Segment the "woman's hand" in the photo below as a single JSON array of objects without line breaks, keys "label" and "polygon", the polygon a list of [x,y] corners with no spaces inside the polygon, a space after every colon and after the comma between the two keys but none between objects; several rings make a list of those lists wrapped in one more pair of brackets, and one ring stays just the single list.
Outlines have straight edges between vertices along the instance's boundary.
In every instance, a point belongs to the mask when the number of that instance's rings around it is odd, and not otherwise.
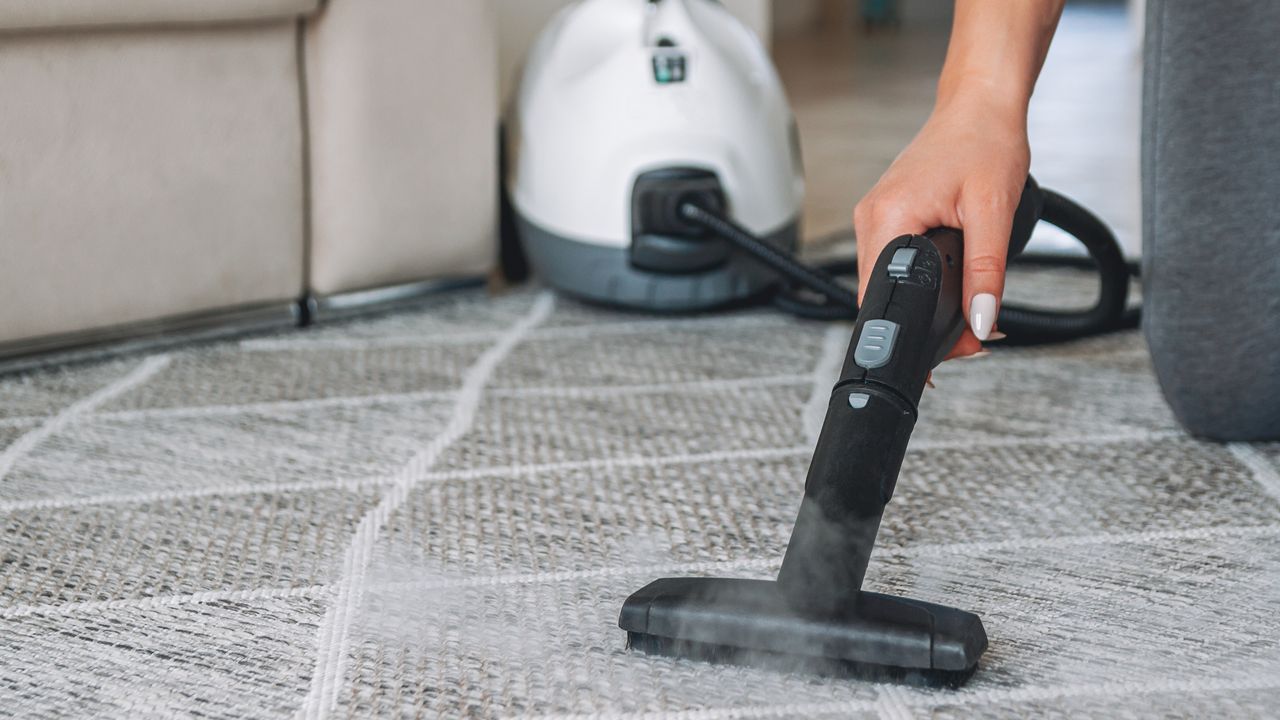
[{"label": "woman's hand", "polygon": [[1012,221],[1026,181],[1030,159],[1026,128],[1027,105],[1066,0],[1020,0],[1016,2],[992,2],[988,0],[956,0],[953,26],[934,111],[921,131],[856,208],[854,216],[859,268],[872,268],[884,246],[899,236],[945,225],[964,231],[963,309],[970,324],[949,357],[969,356],[982,351],[981,342],[992,337],[1002,295]]},{"label": "woman's hand", "polygon": [[976,97],[960,99],[938,107],[923,129],[858,205],[854,214],[859,269],[871,269],[885,246],[904,233],[920,234],[933,227],[945,226],[964,230],[963,307],[969,326],[949,357],[970,356],[982,350],[981,342],[992,337],[1001,298],[1012,222],[1028,173],[1030,159],[1025,124],[1025,112],[1010,111]]}]

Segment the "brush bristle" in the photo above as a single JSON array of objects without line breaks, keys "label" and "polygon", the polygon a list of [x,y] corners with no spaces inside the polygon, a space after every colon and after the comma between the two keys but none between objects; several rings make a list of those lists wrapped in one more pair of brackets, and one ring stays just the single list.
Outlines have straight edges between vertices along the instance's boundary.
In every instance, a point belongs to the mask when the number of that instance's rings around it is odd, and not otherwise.
[{"label": "brush bristle", "polygon": [[958,671],[912,668],[852,662],[830,658],[805,656],[755,650],[728,645],[706,643],[635,632],[627,632],[627,648],[647,654],[694,660],[715,664],[747,666],[785,672],[799,672],[829,677],[857,679],[878,682],[889,682],[920,687],[957,689],[965,684],[977,669],[977,665]]}]

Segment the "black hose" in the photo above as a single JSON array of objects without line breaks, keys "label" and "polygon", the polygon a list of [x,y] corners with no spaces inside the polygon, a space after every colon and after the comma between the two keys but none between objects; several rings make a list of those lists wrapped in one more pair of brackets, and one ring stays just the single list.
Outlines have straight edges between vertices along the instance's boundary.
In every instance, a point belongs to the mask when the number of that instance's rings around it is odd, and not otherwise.
[{"label": "black hose", "polygon": [[1003,305],[997,321],[1001,331],[1008,335],[1008,344],[1034,344],[1065,341],[1137,326],[1137,314],[1126,311],[1131,274],[1115,236],[1103,222],[1079,204],[1051,190],[1043,189],[1043,206],[1041,219],[1061,229],[1079,240],[1085,247],[1099,274],[1100,283],[1098,300],[1092,308],[1079,311],[1057,311],[1022,308],[1015,305]]},{"label": "black hose", "polygon": [[[1126,309],[1131,272],[1113,233],[1102,221],[1077,203],[1053,191],[1044,189],[1041,219],[1081,240],[1100,276],[1099,298],[1093,307],[1083,311],[1053,311],[1003,305],[997,322],[1010,344],[1034,344],[1065,341],[1139,326],[1140,311]],[[827,262],[819,266],[806,265],[789,253],[759,238],[718,213],[690,202],[680,205],[680,214],[687,220],[728,241],[781,276],[785,282],[773,299],[778,308],[801,317],[822,320],[851,320],[857,317],[857,292],[837,280],[835,276],[854,275],[857,261],[851,258]],[[1078,264],[1079,260],[1061,259],[1046,264]],[[1047,259],[1039,258],[1029,262],[1045,264]]]},{"label": "black hose", "polygon": [[791,283],[811,291],[826,299],[830,304],[847,309],[842,317],[850,316],[857,317],[857,294],[823,271],[804,264],[788,253],[756,237],[727,218],[691,202],[685,202],[680,207],[681,215],[686,219],[729,241],[738,248],[772,269]]}]

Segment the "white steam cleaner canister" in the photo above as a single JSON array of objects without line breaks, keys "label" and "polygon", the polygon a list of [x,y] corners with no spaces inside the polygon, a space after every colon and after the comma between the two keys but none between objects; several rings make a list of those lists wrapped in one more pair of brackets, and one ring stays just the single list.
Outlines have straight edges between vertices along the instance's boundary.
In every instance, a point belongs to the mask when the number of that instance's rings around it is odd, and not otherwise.
[{"label": "white steam cleaner canister", "polygon": [[644,310],[685,311],[711,308],[762,294],[777,283],[776,275],[737,252],[726,242],[674,217],[670,205],[690,197],[727,215],[744,228],[789,252],[797,247],[803,192],[803,172],[794,119],[775,68],[757,36],[716,0],[582,0],[558,13],[532,47],[507,123],[508,172],[505,181],[522,245],[535,273],[552,287],[585,299]]}]

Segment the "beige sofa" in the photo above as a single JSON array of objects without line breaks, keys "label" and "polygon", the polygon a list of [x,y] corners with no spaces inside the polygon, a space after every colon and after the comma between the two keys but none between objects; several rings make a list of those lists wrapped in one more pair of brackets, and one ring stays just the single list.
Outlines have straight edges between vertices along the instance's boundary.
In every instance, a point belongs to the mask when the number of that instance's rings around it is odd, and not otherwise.
[{"label": "beige sofa", "polygon": [[326,300],[364,289],[435,279],[484,276],[494,262],[498,88],[495,9],[488,0],[7,0],[0,4],[0,359],[106,339],[183,329],[295,322],[305,296]]},{"label": "beige sofa", "polygon": [[[104,342],[283,326],[484,276],[497,261],[497,145],[500,97],[511,90],[524,52],[547,20],[570,0],[3,0],[0,4],[0,370],[42,361],[50,351],[99,346]],[[767,38],[771,20],[770,0],[726,0],[727,6]]]}]

